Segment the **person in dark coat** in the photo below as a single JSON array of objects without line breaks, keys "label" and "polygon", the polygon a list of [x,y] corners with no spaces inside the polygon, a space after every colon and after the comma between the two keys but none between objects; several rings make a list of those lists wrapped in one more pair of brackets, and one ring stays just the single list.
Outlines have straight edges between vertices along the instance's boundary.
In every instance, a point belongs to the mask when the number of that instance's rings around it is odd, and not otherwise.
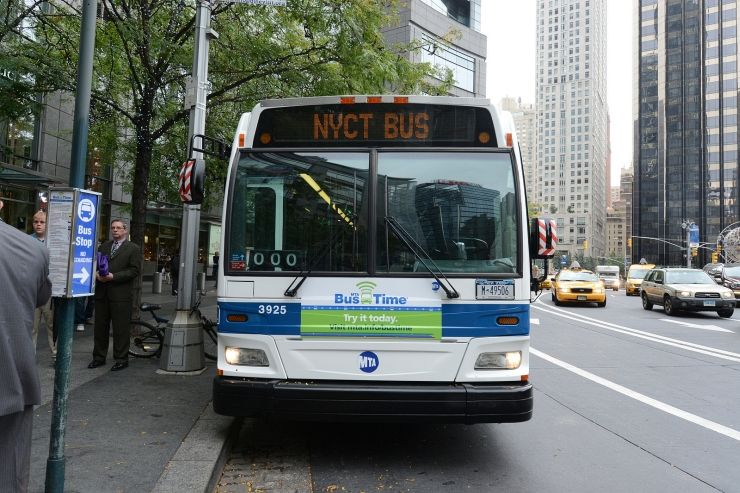
[{"label": "person in dark coat", "polygon": [[178,286],[179,274],[180,260],[179,253],[175,253],[171,260],[171,264],[170,273],[172,282],[171,287],[171,295],[178,295]]},{"label": "person in dark coat", "polygon": [[139,247],[127,240],[128,233],[126,224],[120,220],[114,220],[111,224],[112,240],[104,243],[99,249],[100,253],[108,257],[108,275],[102,276],[96,272],[94,340],[93,359],[87,368],[95,368],[105,364],[109,346],[109,331],[112,324],[113,340],[113,355],[115,363],[110,370],[115,371],[122,370],[128,366],[128,354],[130,339],[130,324],[134,285],[140,273],[142,257]]},{"label": "person in dark coat", "polygon": [[51,284],[48,277],[49,269],[49,253],[42,243],[0,220],[0,286],[3,286],[0,307],[0,491],[27,492],[29,482],[33,413],[33,406],[42,402],[35,347],[32,341],[32,333],[35,309],[46,304],[51,296]]},{"label": "person in dark coat", "polygon": [[210,274],[213,276],[213,280],[217,282],[218,282],[218,262],[221,257],[219,256],[218,252],[213,252],[213,272]]}]

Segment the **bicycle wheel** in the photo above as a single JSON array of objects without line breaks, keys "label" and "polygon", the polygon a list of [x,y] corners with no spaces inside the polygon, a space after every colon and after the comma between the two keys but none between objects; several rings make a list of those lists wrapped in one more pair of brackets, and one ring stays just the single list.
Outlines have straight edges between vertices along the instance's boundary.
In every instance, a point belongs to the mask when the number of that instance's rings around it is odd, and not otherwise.
[{"label": "bicycle wheel", "polygon": [[157,356],[161,353],[164,336],[162,332],[157,327],[153,326],[146,322],[137,320],[130,321],[130,337],[129,354],[135,357],[144,358],[149,358]]},{"label": "bicycle wheel", "polygon": [[205,357],[211,360],[217,360],[218,343],[217,340],[217,324],[214,323],[208,320],[203,320],[203,325],[204,337],[203,335],[204,353]]}]

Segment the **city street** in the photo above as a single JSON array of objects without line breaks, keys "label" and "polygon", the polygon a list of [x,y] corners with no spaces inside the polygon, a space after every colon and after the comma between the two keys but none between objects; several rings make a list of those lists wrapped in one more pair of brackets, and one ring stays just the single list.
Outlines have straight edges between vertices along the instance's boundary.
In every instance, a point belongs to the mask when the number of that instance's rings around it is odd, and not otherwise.
[{"label": "city street", "polygon": [[245,420],[235,441],[217,491],[317,492],[554,491],[635,491],[666,492],[737,491],[740,475],[736,460],[740,455],[740,328],[740,311],[731,319],[721,319],[714,313],[686,314],[668,318],[659,307],[645,312],[638,297],[626,297],[624,291],[608,293],[607,307],[583,306],[554,307],[548,291],[532,306],[532,352],[530,377],[536,388],[534,416],[530,422],[516,424],[456,425],[298,424]]}]

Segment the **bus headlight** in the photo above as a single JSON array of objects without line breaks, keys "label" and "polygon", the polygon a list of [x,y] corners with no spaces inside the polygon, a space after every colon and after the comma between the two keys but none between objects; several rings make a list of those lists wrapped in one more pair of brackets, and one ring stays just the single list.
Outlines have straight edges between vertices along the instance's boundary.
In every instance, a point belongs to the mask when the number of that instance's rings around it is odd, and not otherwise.
[{"label": "bus headlight", "polygon": [[522,356],[520,351],[513,351],[509,352],[497,353],[489,352],[481,353],[476,360],[474,368],[477,370],[498,369],[517,369],[521,364]]},{"label": "bus headlight", "polygon": [[225,359],[227,363],[231,365],[248,366],[254,366],[265,367],[270,365],[266,354],[263,350],[258,349],[231,347],[225,347]]}]

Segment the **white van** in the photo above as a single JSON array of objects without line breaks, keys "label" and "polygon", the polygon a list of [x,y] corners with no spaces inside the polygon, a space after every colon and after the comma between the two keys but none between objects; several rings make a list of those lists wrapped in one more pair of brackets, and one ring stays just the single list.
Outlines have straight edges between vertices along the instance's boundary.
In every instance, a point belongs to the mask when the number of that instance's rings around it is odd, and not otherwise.
[{"label": "white van", "polygon": [[620,286],[620,271],[618,266],[610,265],[600,265],[596,267],[595,271],[598,276],[604,283],[605,288],[611,288],[615,291],[618,291]]}]

